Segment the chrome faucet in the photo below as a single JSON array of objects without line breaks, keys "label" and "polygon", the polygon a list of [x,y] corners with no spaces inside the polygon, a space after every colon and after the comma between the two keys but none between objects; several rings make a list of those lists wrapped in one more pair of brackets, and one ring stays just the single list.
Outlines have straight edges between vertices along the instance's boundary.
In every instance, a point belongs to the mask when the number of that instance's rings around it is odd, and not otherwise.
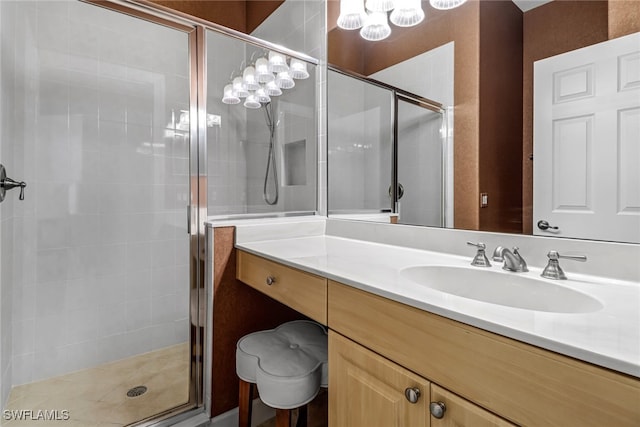
[{"label": "chrome faucet", "polygon": [[504,262],[503,267],[504,270],[515,272],[528,272],[527,264],[523,257],[520,255],[518,247],[514,247],[512,251],[507,248],[501,247],[503,246],[498,246],[493,253],[492,259],[497,262]]}]

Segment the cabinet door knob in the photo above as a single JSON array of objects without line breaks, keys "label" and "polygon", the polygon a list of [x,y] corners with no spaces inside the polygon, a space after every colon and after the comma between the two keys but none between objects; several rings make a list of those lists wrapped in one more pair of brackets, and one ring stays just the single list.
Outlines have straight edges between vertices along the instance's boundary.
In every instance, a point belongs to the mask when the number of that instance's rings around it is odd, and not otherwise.
[{"label": "cabinet door knob", "polygon": [[417,388],[406,388],[405,391],[405,396],[409,402],[414,404],[418,401],[421,394],[420,390]]},{"label": "cabinet door knob", "polygon": [[266,280],[266,284],[270,286],[276,282],[276,281],[275,277],[271,276],[267,276]]},{"label": "cabinet door knob", "polygon": [[431,415],[436,418],[439,419],[443,418],[446,408],[445,404],[442,402],[431,402],[429,407]]}]

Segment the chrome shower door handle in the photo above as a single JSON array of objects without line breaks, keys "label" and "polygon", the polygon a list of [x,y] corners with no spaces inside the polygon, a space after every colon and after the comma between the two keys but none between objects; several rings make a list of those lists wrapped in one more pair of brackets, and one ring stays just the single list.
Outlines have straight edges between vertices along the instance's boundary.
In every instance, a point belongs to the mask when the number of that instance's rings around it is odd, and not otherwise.
[{"label": "chrome shower door handle", "polygon": [[5,199],[6,191],[19,187],[20,189],[19,200],[24,200],[24,189],[27,184],[23,181],[17,181],[7,177],[6,172],[4,166],[0,164],[0,203]]}]

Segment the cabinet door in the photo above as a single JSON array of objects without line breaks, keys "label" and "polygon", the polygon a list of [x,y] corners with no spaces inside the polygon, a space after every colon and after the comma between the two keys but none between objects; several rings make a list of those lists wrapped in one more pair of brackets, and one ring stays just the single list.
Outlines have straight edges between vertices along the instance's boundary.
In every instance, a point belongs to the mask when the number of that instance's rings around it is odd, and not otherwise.
[{"label": "cabinet door", "polygon": [[[415,427],[427,427],[429,423],[429,382],[422,378],[330,330],[329,335],[329,427],[357,426],[380,427],[408,426]],[[408,389],[417,390],[419,395],[414,403],[410,402],[404,392]]]},{"label": "cabinet door", "polygon": [[431,388],[431,401],[444,404],[445,409],[442,418],[437,418],[431,415],[431,427],[513,427],[514,425],[491,413],[432,383]]}]

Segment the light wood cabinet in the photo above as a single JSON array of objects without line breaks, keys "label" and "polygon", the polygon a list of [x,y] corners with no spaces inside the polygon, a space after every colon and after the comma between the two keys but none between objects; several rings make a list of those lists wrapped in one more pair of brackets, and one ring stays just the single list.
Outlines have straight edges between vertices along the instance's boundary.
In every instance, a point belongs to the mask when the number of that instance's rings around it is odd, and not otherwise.
[{"label": "light wood cabinet", "polygon": [[237,251],[237,266],[236,275],[237,279],[278,301],[322,324],[327,325],[327,279],[292,268],[243,251]]},{"label": "light wood cabinet", "polygon": [[[430,384],[426,380],[331,331],[329,337],[329,426],[336,427],[346,426],[389,427],[429,427],[429,396]],[[407,388],[418,394],[416,403],[411,403],[404,394]]]},{"label": "light wood cabinet", "polygon": [[[577,427],[640,427],[640,379],[584,362],[446,318],[238,250],[237,278],[247,284],[330,328],[329,351],[329,422],[332,427],[391,426],[474,427],[494,426]],[[429,415],[429,401],[442,401],[447,409],[442,420]],[[410,403],[405,396],[406,388],[418,388],[421,396],[416,403]]]},{"label": "light wood cabinet", "polygon": [[[344,337],[331,330],[329,336],[329,427],[353,426],[386,427],[513,427],[516,426],[396,364]],[[440,419],[430,414],[430,403],[443,404],[444,411]]]},{"label": "light wood cabinet", "polygon": [[605,426],[640,427],[640,379],[606,369],[473,327],[342,284],[329,280],[328,295],[328,320],[331,329],[430,381],[444,387],[476,405],[517,425],[541,427],[600,427]]},{"label": "light wood cabinet", "polygon": [[435,384],[431,384],[431,401],[435,403],[440,403],[444,405],[445,410],[442,418],[437,418],[431,415],[431,427],[513,427],[514,425],[491,413],[469,402],[441,387]]}]

